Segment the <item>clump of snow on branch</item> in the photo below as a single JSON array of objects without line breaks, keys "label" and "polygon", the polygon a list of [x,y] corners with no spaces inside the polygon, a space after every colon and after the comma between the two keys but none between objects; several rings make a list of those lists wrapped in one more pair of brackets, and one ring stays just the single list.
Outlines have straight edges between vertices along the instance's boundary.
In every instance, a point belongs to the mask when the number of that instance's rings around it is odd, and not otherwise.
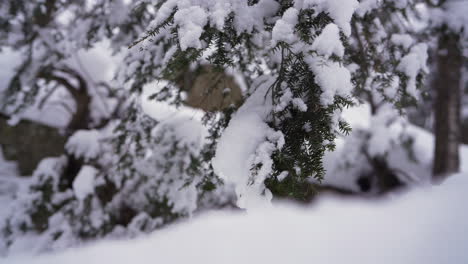
[{"label": "clump of snow on branch", "polygon": [[438,26],[447,25],[450,30],[454,32],[460,33],[463,38],[468,39],[468,16],[466,15],[468,12],[468,6],[465,1],[445,1],[441,8],[433,8],[429,10],[430,21],[433,23],[433,26]]},{"label": "clump of snow on branch", "polygon": [[296,39],[294,32],[294,28],[298,21],[298,10],[294,8],[290,8],[286,10],[281,19],[276,22],[272,30],[272,45],[275,45],[279,41],[283,41],[287,43],[293,43]]},{"label": "clump of snow on branch", "polygon": [[349,37],[351,34],[351,26],[350,24],[352,16],[354,12],[359,5],[359,2],[355,0],[298,0],[300,1],[295,1],[294,6],[297,9],[315,8],[319,12],[327,12],[334,21],[340,28],[345,36]]},{"label": "clump of snow on branch", "polygon": [[428,68],[426,62],[428,57],[427,50],[427,45],[423,43],[419,43],[411,48],[409,53],[402,58],[397,68],[397,70],[401,71],[408,77],[407,90],[408,93],[415,98],[418,98],[417,87],[417,77],[420,72],[428,72]]},{"label": "clump of snow on branch", "polygon": [[325,58],[329,58],[333,54],[339,57],[343,57],[344,53],[344,48],[341,42],[339,34],[339,28],[334,23],[330,23],[323,29],[321,34],[315,39],[312,45],[312,49],[316,51],[320,55],[324,56]]},{"label": "clump of snow on branch", "polygon": [[88,195],[93,193],[94,189],[94,181],[98,173],[97,169],[91,166],[87,165],[86,165],[81,168],[81,169],[74,180],[72,185],[73,187],[74,193],[77,198],[77,199],[81,200],[85,199]]},{"label": "clump of snow on branch", "polygon": [[391,36],[391,40],[395,45],[399,45],[401,46],[405,49],[407,49],[413,45],[414,41],[412,37],[410,35],[406,34],[394,34]]},{"label": "clump of snow on branch", "polygon": [[83,158],[86,160],[94,159],[99,155],[100,151],[100,145],[99,141],[100,139],[100,135],[99,131],[95,130],[79,130],[72,135],[69,139],[65,147],[67,151],[73,155],[78,158]]},{"label": "clump of snow on branch", "polygon": [[378,7],[379,5],[380,0],[363,0],[359,2],[359,5],[357,9],[356,10],[356,14],[360,15],[358,16],[363,16],[370,11]]},{"label": "clump of snow on branch", "polygon": [[251,6],[245,1],[240,1],[224,0],[220,1],[216,0],[201,1],[189,0],[185,1],[169,0],[162,5],[150,25],[150,29],[161,25],[165,20],[169,18],[175,9],[177,9],[174,14],[174,22],[178,28],[179,41],[182,50],[189,48],[201,48],[200,37],[204,26],[208,23],[215,26],[221,31],[229,14],[234,13],[234,24],[238,33],[250,33],[255,29],[263,31],[263,22],[264,18],[270,16],[276,12],[278,8],[278,2],[271,0],[261,0],[256,4]]},{"label": "clump of snow on branch", "polygon": [[329,60],[325,61],[318,57],[307,57],[306,61],[309,65],[310,69],[315,73],[315,80],[320,86],[323,91],[320,98],[323,105],[328,105],[333,103],[335,95],[345,96],[343,97],[349,96],[352,90],[353,86],[351,82],[351,75],[348,69],[343,66],[339,63],[334,61]]},{"label": "clump of snow on branch", "polygon": [[199,39],[202,34],[203,28],[207,22],[207,14],[203,9],[198,6],[189,6],[191,7],[184,8],[176,12],[174,16],[174,22],[179,25],[178,33],[180,37],[179,38],[179,42],[182,50],[186,50],[188,47],[197,48],[201,48],[201,43]]},{"label": "clump of snow on branch", "polygon": [[[238,110],[229,123],[218,143],[216,151],[216,155],[213,160],[213,166],[217,174],[226,181],[234,183],[237,196],[238,196],[238,206],[242,208],[250,208],[268,204],[272,197],[271,193],[265,186],[263,182],[270,175],[272,168],[271,153],[278,148],[280,149],[284,143],[281,133],[270,128],[267,123],[269,114],[272,110],[273,106],[268,98],[268,89],[272,84],[274,80],[272,78],[257,81],[262,82],[257,89]],[[252,166],[260,164],[260,168],[254,178],[251,173]]]}]

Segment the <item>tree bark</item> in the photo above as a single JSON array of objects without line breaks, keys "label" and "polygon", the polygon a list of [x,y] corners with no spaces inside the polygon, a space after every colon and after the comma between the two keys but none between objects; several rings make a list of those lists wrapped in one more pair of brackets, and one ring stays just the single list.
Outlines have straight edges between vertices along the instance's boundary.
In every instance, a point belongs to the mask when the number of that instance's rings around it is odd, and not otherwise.
[{"label": "tree bark", "polygon": [[460,137],[460,125],[461,91],[460,87],[461,77],[461,69],[463,61],[461,51],[459,44],[459,35],[450,32],[441,34],[439,38],[438,51],[436,55],[437,71],[433,81],[433,88],[436,94],[435,103],[435,146],[433,174],[433,181],[439,182],[452,173],[459,171],[460,163],[459,153]]},{"label": "tree bark", "polygon": [[[68,137],[78,130],[86,129],[90,129],[90,112],[91,96],[89,92],[88,85],[83,77],[79,73],[72,69],[66,67],[40,72],[37,77],[49,81],[55,81],[66,89],[72,97],[75,104],[76,108],[66,128],[66,136]],[[64,174],[63,183],[69,187],[71,187],[73,181],[84,163],[82,159],[77,158],[70,154],[67,154],[68,160],[68,164]],[[70,82],[70,78],[76,79],[77,83]],[[64,77],[65,75],[69,78]]]}]

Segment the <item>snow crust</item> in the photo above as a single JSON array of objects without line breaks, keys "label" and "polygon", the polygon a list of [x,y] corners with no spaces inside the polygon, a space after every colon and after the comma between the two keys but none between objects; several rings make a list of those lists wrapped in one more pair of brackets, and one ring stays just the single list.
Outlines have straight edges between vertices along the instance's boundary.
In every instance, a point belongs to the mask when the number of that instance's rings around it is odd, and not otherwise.
[{"label": "snow crust", "polygon": [[381,201],[355,200],[345,200],[329,197],[310,207],[300,207],[288,205],[279,205],[274,208],[265,208],[254,213],[245,214],[237,212],[227,211],[215,212],[198,216],[187,222],[177,224],[164,230],[160,230],[147,237],[131,240],[101,242],[82,248],[73,248],[61,253],[30,257],[26,256],[0,259],[0,263],[18,264],[93,263],[178,263],[358,263],[397,263],[401,264],[412,263],[465,263],[468,259],[468,214],[464,203],[460,202],[467,199],[468,178],[466,174],[458,174],[451,177],[440,186],[428,187],[395,197],[389,197]]}]

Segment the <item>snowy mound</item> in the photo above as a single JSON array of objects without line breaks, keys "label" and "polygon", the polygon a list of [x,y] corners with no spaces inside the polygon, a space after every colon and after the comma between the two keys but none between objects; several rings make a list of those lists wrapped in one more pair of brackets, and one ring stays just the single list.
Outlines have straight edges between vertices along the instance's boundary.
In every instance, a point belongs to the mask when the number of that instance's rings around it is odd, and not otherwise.
[{"label": "snowy mound", "polygon": [[468,199],[468,174],[451,176],[443,185],[415,191],[383,201],[341,200],[329,197],[311,208],[300,208],[281,205],[274,208],[246,213],[222,212],[211,213],[157,232],[147,237],[129,241],[105,242],[78,249],[70,249],[60,254],[4,259],[0,259],[0,263],[56,264],[69,263],[137,263],[141,264],[148,263],[360,263],[468,263],[468,212],[464,200]]}]

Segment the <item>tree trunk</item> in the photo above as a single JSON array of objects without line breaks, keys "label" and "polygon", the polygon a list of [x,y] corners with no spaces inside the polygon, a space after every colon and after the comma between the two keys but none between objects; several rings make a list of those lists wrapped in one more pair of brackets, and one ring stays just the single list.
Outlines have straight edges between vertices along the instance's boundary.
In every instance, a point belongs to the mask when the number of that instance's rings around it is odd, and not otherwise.
[{"label": "tree trunk", "polygon": [[0,113],[0,151],[3,151],[6,160],[16,161],[20,175],[25,176],[31,175],[36,168],[39,162],[46,157],[59,156],[63,154],[67,137],[59,133],[59,131],[55,128],[28,120],[22,120],[17,124],[11,127],[8,123],[9,117]]},{"label": "tree trunk", "polygon": [[434,157],[433,178],[435,182],[439,182],[452,173],[459,171],[460,163],[459,153],[460,137],[460,119],[461,97],[460,85],[461,77],[462,57],[461,50],[459,46],[459,35],[450,32],[441,35],[439,39],[438,51],[436,55],[437,71],[433,81],[433,87],[436,93],[435,104],[435,150]]},{"label": "tree trunk", "polygon": [[90,115],[90,108],[89,106],[91,102],[91,98],[86,89],[81,89],[74,95],[74,99],[76,106],[76,110],[71,119],[67,127],[68,131],[72,133],[78,130],[86,129],[89,127]]}]

